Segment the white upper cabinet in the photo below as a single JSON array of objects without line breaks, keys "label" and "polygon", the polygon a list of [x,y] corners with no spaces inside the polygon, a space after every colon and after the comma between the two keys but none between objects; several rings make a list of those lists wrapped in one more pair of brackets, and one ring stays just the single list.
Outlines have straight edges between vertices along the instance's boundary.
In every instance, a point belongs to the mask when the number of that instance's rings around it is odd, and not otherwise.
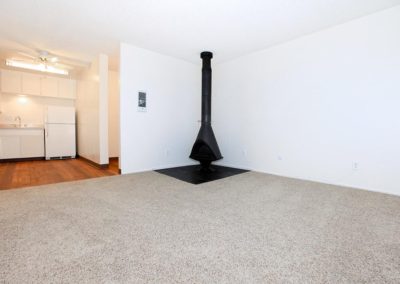
[{"label": "white upper cabinet", "polygon": [[22,73],[22,93],[28,95],[41,95],[41,76],[36,74],[26,73]]},{"label": "white upper cabinet", "polygon": [[65,78],[54,77],[45,75],[2,69],[0,74],[1,78],[1,92],[6,93],[38,96],[53,97],[67,99],[76,99],[76,80]]},{"label": "white upper cabinet", "polygon": [[6,70],[1,70],[1,90],[3,93],[7,93],[20,94],[22,90],[21,89],[21,76],[22,78],[21,72]]},{"label": "white upper cabinet", "polygon": [[59,79],[55,77],[43,76],[41,78],[41,94],[42,96],[53,97],[58,97],[58,81]]},{"label": "white upper cabinet", "polygon": [[75,99],[76,97],[76,82],[75,80],[67,79],[59,79],[58,84],[59,82],[59,93],[58,93],[60,98],[64,98]]}]

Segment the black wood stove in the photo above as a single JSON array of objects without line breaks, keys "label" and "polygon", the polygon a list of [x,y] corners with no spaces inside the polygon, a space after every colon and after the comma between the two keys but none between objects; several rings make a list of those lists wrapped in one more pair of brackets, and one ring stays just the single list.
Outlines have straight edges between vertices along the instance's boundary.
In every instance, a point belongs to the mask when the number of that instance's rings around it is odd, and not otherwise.
[{"label": "black wood stove", "polygon": [[213,54],[206,51],[201,53],[201,57],[203,61],[202,72],[202,100],[201,123],[201,127],[189,157],[200,162],[202,171],[211,171],[210,165],[212,162],[223,158],[220,152],[211,124],[211,88],[212,90],[211,82],[212,78],[211,61]]}]

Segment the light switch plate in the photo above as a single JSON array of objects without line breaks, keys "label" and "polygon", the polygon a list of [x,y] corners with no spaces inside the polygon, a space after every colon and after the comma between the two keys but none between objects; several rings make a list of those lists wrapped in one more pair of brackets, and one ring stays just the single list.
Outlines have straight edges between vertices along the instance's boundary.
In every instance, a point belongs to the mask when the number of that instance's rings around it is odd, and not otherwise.
[{"label": "light switch plate", "polygon": [[146,112],[147,110],[147,96],[146,92],[142,91],[139,91],[138,94],[138,111],[141,112]]}]

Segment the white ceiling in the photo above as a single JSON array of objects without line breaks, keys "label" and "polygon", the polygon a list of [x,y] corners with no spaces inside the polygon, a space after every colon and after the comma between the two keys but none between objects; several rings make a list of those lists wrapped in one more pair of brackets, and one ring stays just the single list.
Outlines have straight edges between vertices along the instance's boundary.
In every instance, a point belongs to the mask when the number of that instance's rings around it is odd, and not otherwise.
[{"label": "white ceiling", "polygon": [[90,61],[100,51],[109,55],[115,68],[118,62],[119,42],[123,41],[141,47],[194,62],[199,62],[199,52],[205,50],[213,50],[217,62],[228,60],[249,53],[363,16],[381,10],[400,4],[400,0],[139,0],[26,0],[22,1],[10,0],[0,0],[0,48],[2,52],[9,50],[22,50],[26,47],[45,50],[72,58]]}]

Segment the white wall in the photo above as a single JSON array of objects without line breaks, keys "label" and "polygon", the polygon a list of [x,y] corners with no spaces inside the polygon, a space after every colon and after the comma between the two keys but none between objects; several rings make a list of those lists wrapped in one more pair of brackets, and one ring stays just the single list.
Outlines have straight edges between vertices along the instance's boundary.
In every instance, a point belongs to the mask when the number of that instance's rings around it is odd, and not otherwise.
[{"label": "white wall", "polygon": [[44,112],[46,106],[74,106],[74,100],[63,99],[33,96],[21,96],[10,94],[0,94],[0,123],[16,123],[15,117],[20,115],[22,124],[44,124]]},{"label": "white wall", "polygon": [[109,157],[119,157],[119,72],[109,70],[109,85],[108,104],[109,110],[108,121],[109,119],[108,126],[108,130],[109,152]]},{"label": "white wall", "polygon": [[78,145],[77,149],[79,155],[98,164],[108,164],[108,59],[106,55],[100,54],[97,59],[93,61],[91,65],[78,76],[77,87],[77,98],[76,102],[77,114],[77,135]]},{"label": "white wall", "polygon": [[214,85],[213,92],[214,128],[224,159],[220,163],[264,172],[391,193],[400,195],[400,44],[400,6],[392,9],[381,12],[253,54],[214,67]]},{"label": "white wall", "polygon": [[[188,62],[141,49],[122,43],[120,51],[120,95],[121,169],[122,173],[127,173],[174,166],[187,165],[194,162],[188,158],[199,128],[201,91],[200,86],[201,67]],[[138,91],[147,91],[148,112],[137,112],[137,95]]]},{"label": "white wall", "polygon": [[109,164],[108,143],[108,98],[109,94],[108,81],[108,56],[100,53],[99,58],[99,144],[100,154],[99,160],[100,160],[99,164]]}]

